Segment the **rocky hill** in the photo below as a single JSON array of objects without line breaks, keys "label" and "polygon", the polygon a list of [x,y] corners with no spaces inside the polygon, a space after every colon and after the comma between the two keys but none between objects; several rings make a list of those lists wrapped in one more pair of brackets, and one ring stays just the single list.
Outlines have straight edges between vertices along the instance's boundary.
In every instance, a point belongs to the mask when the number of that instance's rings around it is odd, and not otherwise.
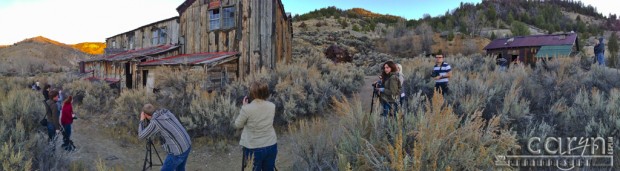
[{"label": "rocky hill", "polygon": [[551,1],[547,2],[531,1],[506,1],[486,0],[478,4],[462,3],[459,7],[447,11],[444,15],[434,16],[426,15],[422,18],[409,20],[396,16],[378,14],[365,9],[355,8],[346,10],[335,7],[327,7],[294,17],[294,56],[303,56],[312,51],[320,56],[330,46],[337,44],[347,49],[358,66],[370,66],[388,60],[398,60],[404,58],[409,58],[441,52],[449,55],[464,54],[484,53],[483,49],[492,39],[522,35],[546,34],[576,31],[580,35],[580,46],[588,45],[587,41],[601,35],[608,37],[610,30],[614,30],[614,23],[618,23],[617,17],[613,15],[607,17],[597,12],[595,7],[574,1]]},{"label": "rocky hill", "polygon": [[82,42],[84,43],[80,43],[73,45],[71,45],[72,47],[81,51],[88,54],[95,55],[99,55],[104,54],[104,51],[106,47],[106,44],[101,42]]},{"label": "rocky hill", "polygon": [[0,75],[33,75],[44,72],[53,72],[64,71],[74,69],[78,66],[78,61],[93,57],[68,45],[40,36],[39,37],[30,38],[6,47],[0,49]]}]

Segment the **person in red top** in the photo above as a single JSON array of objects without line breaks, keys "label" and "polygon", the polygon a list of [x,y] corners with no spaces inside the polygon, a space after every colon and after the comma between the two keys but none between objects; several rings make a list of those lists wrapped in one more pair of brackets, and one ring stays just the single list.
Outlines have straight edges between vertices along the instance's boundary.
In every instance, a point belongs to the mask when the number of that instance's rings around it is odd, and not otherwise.
[{"label": "person in red top", "polygon": [[73,122],[75,116],[73,112],[72,101],[72,96],[69,96],[69,97],[65,99],[62,105],[60,119],[60,123],[64,129],[63,134],[63,142],[62,147],[66,150],[70,151],[74,149],[73,143],[70,138],[72,130],[71,126]]}]

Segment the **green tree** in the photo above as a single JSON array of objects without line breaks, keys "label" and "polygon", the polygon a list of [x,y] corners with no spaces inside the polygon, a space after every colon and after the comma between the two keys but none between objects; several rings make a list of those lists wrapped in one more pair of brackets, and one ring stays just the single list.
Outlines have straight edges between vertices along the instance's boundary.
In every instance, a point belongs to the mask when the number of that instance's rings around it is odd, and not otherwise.
[{"label": "green tree", "polygon": [[507,17],[507,24],[512,25],[513,20],[514,22],[514,17],[510,11]]},{"label": "green tree", "polygon": [[448,41],[452,41],[455,37],[454,32],[450,30],[449,34],[447,35],[447,39]]},{"label": "green tree", "polygon": [[491,40],[495,40],[496,38],[496,34],[493,32],[492,31],[490,38]]},{"label": "green tree", "polygon": [[514,21],[511,26],[511,31],[513,34],[513,36],[525,36],[530,35],[530,32],[528,27],[523,23],[518,21]]},{"label": "green tree", "polygon": [[618,43],[618,39],[617,34],[616,32],[613,32],[609,39],[607,46],[608,50],[609,50],[610,64],[613,67],[618,67],[618,52],[620,47]]},{"label": "green tree", "polygon": [[488,19],[491,23],[494,23],[496,21],[497,17],[496,18],[497,14],[496,11],[494,7],[490,7],[489,10],[488,10],[486,15]]}]

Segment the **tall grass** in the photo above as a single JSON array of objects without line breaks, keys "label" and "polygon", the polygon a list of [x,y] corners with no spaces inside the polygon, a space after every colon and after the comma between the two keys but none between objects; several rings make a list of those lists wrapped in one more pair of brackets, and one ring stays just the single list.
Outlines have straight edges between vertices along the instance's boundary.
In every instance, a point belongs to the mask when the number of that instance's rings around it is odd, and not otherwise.
[{"label": "tall grass", "polygon": [[[397,121],[393,120],[383,121],[379,118],[377,110],[371,115],[362,111],[358,100],[335,100],[333,113],[340,116],[341,126],[326,126],[319,122],[312,122],[307,125],[307,129],[298,129],[296,133],[308,135],[297,144],[299,149],[315,149],[326,152],[336,151],[330,154],[321,153],[321,156],[336,156],[338,163],[325,163],[311,157],[304,157],[307,152],[301,151],[295,152],[303,163],[321,163],[319,167],[314,168],[330,169],[334,168],[358,170],[494,170],[493,156],[503,154],[530,154],[524,147],[530,137],[614,137],[617,141],[620,131],[620,91],[620,72],[615,69],[594,66],[584,62],[580,57],[556,59],[530,66],[512,66],[504,72],[495,67],[493,59],[479,55],[465,56],[450,56],[447,60],[453,67],[453,76],[450,80],[451,93],[444,97],[435,95],[430,74],[434,61],[425,57],[400,61],[404,66],[405,82],[404,86],[409,100],[403,108],[404,116]],[[329,130],[342,133],[337,146],[317,148],[312,142],[324,139],[324,135],[311,135],[312,130]],[[614,144],[614,151],[620,150],[620,145]],[[614,153],[614,158],[619,158],[618,153]]]}]

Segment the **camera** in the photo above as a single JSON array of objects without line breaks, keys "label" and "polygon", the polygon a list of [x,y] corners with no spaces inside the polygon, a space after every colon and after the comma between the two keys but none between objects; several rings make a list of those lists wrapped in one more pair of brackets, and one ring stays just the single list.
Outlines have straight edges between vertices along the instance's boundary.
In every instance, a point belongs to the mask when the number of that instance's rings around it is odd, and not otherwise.
[{"label": "camera", "polygon": [[248,100],[248,103],[251,103],[253,100],[249,94],[247,94],[245,95],[240,97],[237,99],[241,99],[239,100],[240,104],[243,104],[243,100],[246,96]]},{"label": "camera", "polygon": [[430,76],[433,78],[439,76],[439,73],[437,72],[432,72]]}]

